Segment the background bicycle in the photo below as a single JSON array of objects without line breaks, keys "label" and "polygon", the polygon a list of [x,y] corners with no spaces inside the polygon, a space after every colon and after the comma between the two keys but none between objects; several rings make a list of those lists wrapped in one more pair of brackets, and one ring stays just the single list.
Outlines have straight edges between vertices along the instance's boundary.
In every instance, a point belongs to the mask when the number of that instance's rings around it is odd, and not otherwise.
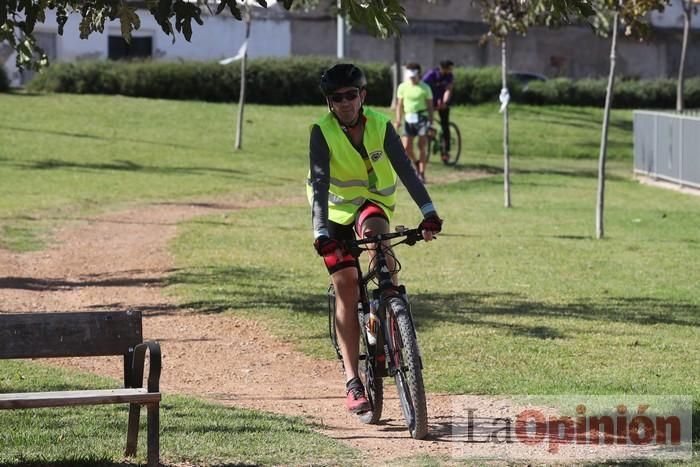
[{"label": "background bicycle", "polygon": [[450,150],[444,158],[441,156],[446,153],[443,149],[444,143],[443,133],[441,128],[431,128],[428,134],[429,138],[428,145],[428,161],[430,158],[431,154],[435,155],[440,158],[445,165],[452,166],[456,165],[459,159],[461,152],[461,133],[455,122],[450,122]]},{"label": "background bicycle", "polygon": [[[395,286],[390,278],[402,268],[396,257],[396,271],[391,271],[387,268],[386,255],[392,255],[391,249],[374,247],[384,241],[402,238],[391,246],[402,244],[413,245],[423,238],[419,230],[397,227],[397,232],[371,236],[349,242],[348,248],[357,259],[363,251],[372,250],[375,254],[370,263],[368,272],[363,275],[357,260],[360,294],[360,300],[358,304],[358,317],[361,329],[359,374],[366,390],[371,410],[357,415],[363,423],[374,424],[380,422],[383,406],[383,377],[393,377],[396,385],[403,415],[411,436],[416,439],[423,439],[427,434],[427,408],[422,372],[422,362],[412,315],[404,285]],[[328,290],[329,306],[329,333],[338,358],[342,361],[337,341],[335,322],[335,294],[332,284]],[[369,284],[377,285],[375,289],[368,291]]]}]

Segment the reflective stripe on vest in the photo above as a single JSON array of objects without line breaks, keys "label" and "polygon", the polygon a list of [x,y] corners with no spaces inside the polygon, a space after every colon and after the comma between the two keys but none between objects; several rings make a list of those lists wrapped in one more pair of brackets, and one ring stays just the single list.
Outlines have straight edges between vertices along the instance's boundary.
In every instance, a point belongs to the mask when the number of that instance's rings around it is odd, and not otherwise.
[{"label": "reflective stripe on vest", "polygon": [[[367,169],[361,155],[352,145],[340,126],[336,118],[329,112],[316,123],[320,128],[330,151],[330,163],[329,210],[329,220],[344,225],[350,224],[354,219],[357,211],[367,200],[372,201],[382,208],[389,219],[393,216],[396,199],[397,176],[384,149],[384,140],[388,118],[382,114],[364,107],[366,120],[363,138],[363,143],[377,179],[376,186],[369,186]],[[313,195],[309,182],[307,192],[310,203]]]}]

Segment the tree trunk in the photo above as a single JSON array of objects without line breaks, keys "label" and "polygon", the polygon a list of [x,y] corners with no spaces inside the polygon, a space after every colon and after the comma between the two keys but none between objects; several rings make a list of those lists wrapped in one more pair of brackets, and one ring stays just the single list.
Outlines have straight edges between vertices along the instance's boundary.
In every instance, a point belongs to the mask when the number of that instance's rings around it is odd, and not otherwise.
[{"label": "tree trunk", "polygon": [[396,108],[397,100],[397,89],[402,80],[401,49],[401,41],[399,36],[394,37],[394,61],[392,77],[393,81],[393,86],[392,101],[391,108],[394,109]]},{"label": "tree trunk", "polygon": [[[238,112],[237,131],[235,145],[235,150],[240,150],[242,146],[242,132],[245,101],[246,89],[246,75],[247,53],[247,45],[241,61],[240,86],[239,105]],[[248,43],[250,35],[251,23],[251,15],[249,9],[246,13],[245,24],[246,22],[245,42]]]},{"label": "tree trunk", "polygon": [[676,111],[681,113],[684,109],[684,70],[686,58],[689,32],[691,19],[692,9],[693,7],[690,0],[682,0],[681,2],[683,11],[684,27],[683,34],[682,47],[680,61],[677,84],[677,90]]},{"label": "tree trunk", "polygon": [[605,183],[605,171],[609,123],[615,76],[616,52],[617,31],[619,24],[619,13],[616,11],[614,16],[610,57],[610,71],[606,95],[605,107],[600,149],[598,177],[597,205],[596,214],[596,238],[601,239],[604,235],[604,205]]},{"label": "tree trunk", "polygon": [[[503,112],[503,139],[504,161],[504,205],[507,209],[511,207],[510,177],[509,144],[509,128],[508,105],[505,105]],[[507,89],[507,49],[506,38],[503,38],[501,46],[502,70],[502,92]]]}]

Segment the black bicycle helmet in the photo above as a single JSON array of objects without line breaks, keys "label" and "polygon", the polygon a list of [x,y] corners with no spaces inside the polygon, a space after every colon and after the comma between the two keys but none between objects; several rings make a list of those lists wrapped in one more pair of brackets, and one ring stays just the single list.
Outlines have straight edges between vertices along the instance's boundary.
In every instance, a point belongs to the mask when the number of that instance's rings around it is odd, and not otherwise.
[{"label": "black bicycle helmet", "polygon": [[360,68],[352,64],[337,64],[324,72],[321,77],[320,84],[321,90],[326,97],[342,87],[354,87],[362,89],[366,86],[367,82],[364,74]]}]

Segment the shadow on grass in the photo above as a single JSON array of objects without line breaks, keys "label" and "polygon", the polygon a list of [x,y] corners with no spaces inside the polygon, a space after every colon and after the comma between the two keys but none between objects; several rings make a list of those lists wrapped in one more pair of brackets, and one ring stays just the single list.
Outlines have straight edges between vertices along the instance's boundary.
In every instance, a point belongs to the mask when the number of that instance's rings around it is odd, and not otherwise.
[{"label": "shadow on grass", "polygon": [[[446,323],[488,325],[508,331],[512,334],[545,339],[566,337],[562,332],[540,324],[529,326],[491,320],[496,317],[570,318],[589,321],[612,322],[654,326],[660,324],[694,327],[700,326],[700,306],[691,303],[658,299],[649,297],[607,297],[560,304],[555,304],[538,301],[521,294],[510,292],[453,292],[410,295],[413,306],[420,317],[418,326],[428,328]],[[274,287],[261,287],[261,284],[284,283],[295,277],[295,272],[273,271],[266,268],[236,267],[223,268],[211,267],[198,270],[181,270],[167,278],[167,285],[184,284],[191,287],[216,289],[218,298],[184,303],[178,307],[210,313],[265,307],[287,311],[317,314],[326,312],[325,287],[322,283],[310,288],[280,290]]]},{"label": "shadow on grass", "polygon": [[[39,278],[14,276],[0,277],[0,289],[13,289],[33,291],[49,291],[70,290],[89,287],[141,287],[145,286],[156,287],[164,285],[165,279],[157,277],[117,277],[101,278],[100,275],[87,275],[81,280],[68,280],[60,278]],[[142,273],[146,271],[128,271],[131,273]]]},{"label": "shadow on grass", "polygon": [[273,271],[266,268],[242,267],[210,267],[202,269],[178,271],[167,278],[167,286],[182,284],[199,289],[210,287],[222,292],[217,294],[219,298],[186,302],[178,307],[208,313],[218,313],[240,309],[248,309],[266,307],[295,312],[308,312],[317,313],[321,311],[320,305],[323,301],[324,288],[322,284],[310,294],[307,289],[299,290],[282,290],[273,286],[277,283],[283,283],[296,275],[292,272]]},{"label": "shadow on grass", "polygon": [[[623,141],[617,141],[609,140],[607,144],[607,157],[620,160],[619,156],[616,158],[611,156],[610,151],[613,149],[627,150],[632,154],[632,149],[629,142]],[[598,157],[599,153],[600,141],[587,141],[576,143],[580,146],[590,148],[591,153]]]},{"label": "shadow on grass", "polygon": [[[511,167],[510,171],[511,175],[556,175],[568,177],[587,178],[594,179],[598,177],[597,169],[583,170],[547,168],[521,169]],[[495,165],[480,163],[461,163],[454,170],[467,172],[478,171],[493,175],[501,175],[504,167]],[[628,180],[628,178],[623,177],[612,174],[606,174],[606,179],[615,181]],[[483,182],[485,179],[478,179],[477,182]],[[534,183],[536,186],[540,183]]]},{"label": "shadow on grass", "polygon": [[[64,382],[58,379],[54,379],[50,381],[47,380],[41,384],[41,387],[36,389],[38,391],[68,391],[87,390],[94,389],[95,385],[94,383],[86,382]],[[26,384],[22,383],[5,383],[0,386],[0,391],[4,393],[20,393],[28,391]],[[103,387],[101,389],[119,389],[115,386],[111,388]]]},{"label": "shadow on grass", "polygon": [[700,326],[700,306],[690,303],[676,302],[646,297],[608,297],[596,300],[556,304],[541,302],[516,293],[505,293],[455,292],[447,294],[419,294],[411,297],[414,306],[420,315],[420,325],[429,328],[440,323],[473,324],[490,325],[508,330],[513,334],[544,338],[564,336],[556,332],[549,333],[541,326],[524,327],[500,322],[491,322],[488,318],[506,316],[516,317],[559,318],[571,318],[589,321],[614,322],[647,325],[667,324],[694,327]]},{"label": "shadow on grass", "polygon": [[[558,126],[598,129],[602,128],[603,120],[602,109],[595,108],[600,111],[600,115],[573,110],[564,109],[560,107],[552,108],[545,106],[539,107],[516,107],[513,113],[515,120],[519,114],[525,114],[533,117],[533,121],[551,124]],[[610,127],[619,129],[623,131],[630,132],[634,129],[632,120],[626,120],[612,119],[610,122]]]},{"label": "shadow on grass", "polygon": [[84,133],[80,133],[42,129],[16,127],[14,126],[0,125],[0,130],[9,130],[15,132],[17,131],[31,133],[32,135],[43,134],[93,140],[118,142],[122,143],[127,142],[160,146],[164,146],[173,148],[184,149],[200,150],[202,147],[191,145],[175,144],[170,142],[152,141],[139,139],[116,137],[108,137]]},{"label": "shadow on grass", "polygon": [[150,173],[162,175],[215,175],[231,177],[236,176],[248,175],[248,172],[233,169],[209,167],[199,167],[195,166],[187,167],[169,167],[147,166],[139,164],[129,160],[115,160],[111,162],[99,163],[85,163],[75,162],[57,159],[43,159],[30,162],[15,162],[13,165],[18,168],[28,170],[57,170],[96,171],[118,171],[129,172]]},{"label": "shadow on grass", "polygon": [[[299,456],[287,442],[294,439],[307,446],[316,436],[302,417],[287,417],[274,414],[199,402],[180,396],[166,396],[161,407],[161,456],[171,461],[162,465],[244,465],[234,460],[238,458],[254,460],[272,456],[266,463],[278,465],[288,456]],[[0,462],[0,467],[57,466],[121,466],[144,465],[129,462],[121,456],[128,417],[127,405],[106,410],[102,407],[91,409],[82,408],[65,416],[56,416],[69,413],[63,409],[20,411],[9,427],[9,439],[19,433],[20,439],[5,454],[5,462]],[[55,446],[46,453],[33,450],[26,455],[21,443],[29,443],[25,439],[31,439],[38,447],[68,430],[67,439],[72,443],[86,443],[85,449],[78,453],[72,452],[67,447]],[[250,443],[247,447],[235,447],[235,441],[225,442],[220,446],[211,443],[211,437],[219,435],[231,440],[242,439],[241,443]],[[80,441],[83,428],[103,435]],[[82,425],[81,431],[73,433],[68,427]],[[291,458],[294,465],[301,463],[301,458]],[[274,445],[277,439],[283,439],[282,447]],[[191,453],[191,447],[197,446],[196,453]],[[9,457],[23,460],[7,461]],[[89,449],[96,449],[96,453],[90,453]],[[31,423],[22,422],[31,419]]]},{"label": "shadow on grass", "polygon": [[[0,216],[0,220],[23,222],[69,221],[81,221],[93,223],[121,225],[146,225],[169,226],[176,226],[182,223],[176,220],[172,221],[153,221],[144,219],[134,220],[106,219],[97,217],[76,216],[68,215],[46,215],[28,216],[24,215],[14,216]],[[191,204],[192,207],[196,208],[200,207],[204,209],[208,209],[214,212],[218,210],[226,212],[245,209],[234,205],[226,205],[226,204],[206,206],[200,206],[196,204]],[[188,223],[204,225],[219,225],[230,226],[230,223],[219,221],[212,221],[204,217],[200,218],[196,218],[187,220]],[[15,227],[14,230],[20,233],[28,232],[31,233],[31,228],[22,229]],[[181,206],[188,206],[184,202]],[[161,204],[166,203],[154,203],[154,205]]]},{"label": "shadow on grass", "polygon": [[142,466],[143,464],[134,462],[134,463],[115,462],[111,459],[99,458],[95,458],[91,459],[71,460],[57,460],[36,462],[32,461],[22,462],[24,461],[0,463],[0,467],[131,467]]}]

